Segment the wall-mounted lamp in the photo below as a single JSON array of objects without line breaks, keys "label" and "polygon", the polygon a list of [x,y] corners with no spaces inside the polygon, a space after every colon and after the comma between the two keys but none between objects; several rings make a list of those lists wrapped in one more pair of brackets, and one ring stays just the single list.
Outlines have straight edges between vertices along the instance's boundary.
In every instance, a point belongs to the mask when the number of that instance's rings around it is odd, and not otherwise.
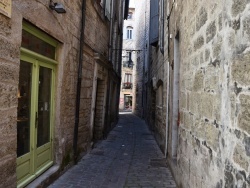
[{"label": "wall-mounted lamp", "polygon": [[50,0],[50,5],[49,6],[53,11],[54,9],[57,13],[61,14],[62,13],[66,13],[66,11],[64,7],[61,3],[55,3],[51,0]]}]

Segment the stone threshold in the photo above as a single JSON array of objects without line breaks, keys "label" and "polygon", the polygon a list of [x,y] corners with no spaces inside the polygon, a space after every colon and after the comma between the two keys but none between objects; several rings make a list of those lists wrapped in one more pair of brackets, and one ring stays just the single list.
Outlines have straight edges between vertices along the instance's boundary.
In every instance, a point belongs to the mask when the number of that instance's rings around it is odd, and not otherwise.
[{"label": "stone threshold", "polygon": [[41,175],[25,187],[28,188],[32,188],[36,187],[37,188],[41,188],[46,187],[54,181],[61,175],[60,167],[59,165],[55,165],[51,167]]}]

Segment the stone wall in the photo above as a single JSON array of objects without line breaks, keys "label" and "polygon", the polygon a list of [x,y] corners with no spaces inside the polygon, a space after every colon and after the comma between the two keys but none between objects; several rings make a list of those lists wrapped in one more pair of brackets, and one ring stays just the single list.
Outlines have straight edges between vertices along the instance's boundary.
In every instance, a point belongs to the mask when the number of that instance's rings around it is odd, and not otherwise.
[{"label": "stone wall", "polygon": [[148,38],[149,30],[149,23],[150,5],[148,0],[145,0],[141,1],[135,1],[136,13],[136,15],[135,15],[137,19],[135,23],[136,34],[135,49],[140,50],[136,55],[137,63],[135,68],[136,74],[135,82],[136,82],[134,89],[136,99],[135,104],[135,114],[141,117],[143,117],[147,114],[144,113],[145,109],[142,107],[146,105],[146,83],[148,79],[148,68],[149,44]]},{"label": "stone wall", "polygon": [[[2,56],[0,60],[1,80],[1,101],[4,103],[0,105],[1,122],[0,125],[1,133],[0,140],[1,144],[0,167],[5,170],[1,175],[0,187],[16,187],[16,159],[17,131],[16,127],[17,113],[17,93],[19,72],[20,60],[20,50],[22,35],[22,21],[25,20],[36,26],[53,37],[65,44],[58,47],[58,59],[59,65],[57,71],[56,86],[57,84],[56,105],[56,117],[55,124],[56,134],[55,138],[56,162],[61,163],[62,159],[65,154],[66,143],[69,144],[73,143],[68,141],[68,137],[64,132],[68,129],[67,124],[64,124],[60,109],[70,109],[74,110],[74,102],[70,101],[71,97],[75,97],[74,83],[76,68],[77,49],[79,48],[79,42],[77,38],[79,37],[79,25],[80,21],[78,15],[80,10],[80,6],[77,2],[66,6],[67,11],[68,13],[64,15],[58,15],[50,10],[48,7],[48,2],[40,1],[22,1],[14,0],[12,6],[12,16],[10,19],[0,14],[1,24],[1,31],[0,35],[1,41],[0,46]],[[63,87],[68,89],[66,92],[62,87],[62,82],[65,70],[65,66],[64,62],[68,62],[68,68],[67,72],[69,76],[68,82]],[[69,113],[68,116],[69,121],[73,119],[73,113]],[[67,27],[62,27],[61,22],[69,26]],[[65,104],[61,101],[68,101],[68,105]],[[61,93],[68,93],[62,97]],[[66,16],[69,21],[65,21]],[[71,11],[67,9],[73,9]],[[68,132],[71,132],[70,128]]]},{"label": "stone wall", "polygon": [[[146,120],[148,125],[154,133],[156,139],[163,152],[165,148],[166,122],[166,106],[166,80],[167,76],[165,71],[164,58],[163,54],[160,50],[159,45],[155,47],[150,45],[149,37],[150,17],[150,1],[146,1],[141,3],[138,15],[141,19],[137,26],[138,28],[138,32],[137,48],[142,49],[141,53],[138,56],[139,60],[137,68],[138,86],[137,93],[138,97],[137,102],[137,114],[141,116]],[[160,30],[158,30],[159,34],[159,38],[158,43],[160,45]],[[161,90],[158,88],[162,88]],[[141,26],[144,25],[144,27]]]},{"label": "stone wall", "polygon": [[17,135],[16,130],[17,108],[17,94],[18,86],[19,64],[19,59],[20,53],[19,49],[21,44],[21,38],[13,31],[15,28],[17,32],[21,32],[21,23],[20,14],[12,12],[12,17],[16,19],[10,19],[0,14],[0,67],[0,115],[1,119],[0,124],[0,146],[1,144],[0,157],[1,161],[0,163],[0,167],[2,171],[0,175],[1,180],[5,180],[0,182],[0,187],[15,187],[16,183],[16,151],[17,145],[16,141]]},{"label": "stone wall", "polygon": [[[179,187],[214,187],[218,188],[223,187],[250,187],[250,154],[249,152],[250,128],[249,110],[250,106],[249,77],[250,67],[249,65],[250,55],[249,51],[250,47],[249,41],[250,37],[249,29],[250,11],[250,2],[246,0],[210,1],[203,0],[198,2],[193,0],[187,1],[182,1],[176,0],[172,3],[168,4],[170,11],[173,6],[172,12],[170,12],[169,33],[172,37],[169,41],[170,53],[168,58],[170,63],[174,61],[174,38],[179,33],[180,55],[179,111],[180,117],[180,124],[178,134],[178,143],[177,164],[172,163],[171,131],[169,131],[169,162],[173,171]],[[173,128],[170,123],[170,130]]]},{"label": "stone wall", "polygon": [[[167,74],[166,63],[164,63],[164,58],[163,54],[160,50],[159,45],[155,47],[150,45],[149,41],[150,13],[150,1],[136,2],[136,7],[138,7],[136,16],[141,18],[136,23],[136,48],[142,50],[137,56],[137,65],[136,70],[137,74],[136,81],[136,104],[135,113],[139,116],[143,117],[147,122],[147,123],[150,128],[154,133],[156,139],[163,153],[165,149],[166,133],[166,118],[167,102],[166,104],[167,98]],[[163,89],[160,91],[159,86]],[[158,45],[160,42],[158,40]],[[161,104],[158,102],[161,101]],[[160,41],[160,35],[159,38]]]},{"label": "stone wall", "polygon": [[[49,0],[28,0],[24,1],[16,0],[12,0],[12,17],[8,18],[0,14],[0,94],[0,114],[1,118],[0,125],[0,141],[1,145],[0,154],[0,168],[4,170],[0,175],[0,187],[16,187],[16,159],[17,132],[16,128],[17,112],[17,95],[20,60],[20,50],[22,35],[22,24],[23,19],[60,42],[56,52],[58,64],[56,68],[55,105],[54,136],[54,163],[60,167],[59,170],[64,170],[68,165],[72,164],[73,158],[73,146],[75,115],[75,104],[79,53],[83,53],[83,70],[80,107],[80,115],[78,141],[78,150],[79,156],[87,152],[91,145],[92,138],[91,115],[94,69],[96,61],[94,53],[102,54],[108,64],[109,22],[102,12],[96,6],[95,1],[86,0],[86,14],[84,38],[85,42],[83,52],[79,52],[79,47],[81,20],[81,9],[82,1],[78,0],[73,2],[61,1],[66,10],[66,14],[58,14],[49,8]],[[115,10],[118,14],[121,10]]]},{"label": "stone wall", "polygon": [[[147,121],[149,125],[154,132],[157,141],[162,151],[164,151],[165,147],[166,123],[166,116],[163,114],[166,114],[166,80],[166,75],[164,67],[163,55],[161,52],[159,46],[155,47],[151,46],[151,60],[148,67],[149,72],[148,83],[148,88],[149,97],[150,101],[148,101],[149,107],[148,114],[146,115]],[[159,89],[159,87],[162,87],[162,90]],[[161,103],[157,102],[161,100]]]}]

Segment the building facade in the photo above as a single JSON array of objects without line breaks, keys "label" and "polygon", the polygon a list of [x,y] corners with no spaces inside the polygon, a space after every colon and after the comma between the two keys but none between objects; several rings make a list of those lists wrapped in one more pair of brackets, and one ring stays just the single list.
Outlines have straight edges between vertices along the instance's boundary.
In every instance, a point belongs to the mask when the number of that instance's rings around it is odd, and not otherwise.
[{"label": "building facade", "polygon": [[127,20],[124,20],[123,33],[123,37],[122,58],[122,65],[121,69],[122,69],[121,79],[122,79],[120,91],[120,97],[119,110],[122,111],[134,111],[134,107],[135,97],[134,93],[135,73],[136,61],[135,56],[136,58],[135,51],[135,41],[136,37],[135,32],[135,24],[136,20],[135,13],[135,9],[134,5],[130,2]]},{"label": "building facade", "polygon": [[150,52],[148,36],[149,36],[149,25],[150,5],[150,1],[148,0],[144,0],[140,1],[135,1],[136,13],[136,15],[135,15],[137,19],[135,23],[136,36],[135,43],[135,48],[137,49],[136,58],[137,63],[135,69],[136,67],[136,73],[135,94],[135,108],[134,112],[137,116],[141,117],[145,117],[146,113],[148,109],[146,106],[147,106],[147,96],[148,98],[147,88],[148,82],[147,82],[149,75],[149,66],[150,62],[149,55]]},{"label": "building facade", "polygon": [[0,125],[0,141],[1,145],[0,160],[0,166],[3,171],[0,174],[0,187],[23,187],[31,183],[29,187],[45,186],[71,165],[79,160],[91,147],[94,142],[106,136],[117,120],[119,96],[121,51],[116,51],[112,49],[122,49],[122,31],[125,5],[129,2],[108,0],[104,1],[96,0],[78,0],[70,3],[62,0],[59,4],[55,4],[51,1],[31,0],[24,1],[12,0],[6,2],[11,11],[1,8],[0,15],[0,41],[0,114],[1,118]]},{"label": "building facade", "polygon": [[[223,1],[176,1],[151,0],[150,15],[150,40],[152,51],[150,59],[152,63],[150,70],[152,75],[148,80],[156,90],[148,89],[147,109],[156,109],[154,115],[148,110],[145,118],[154,131],[159,145],[162,150],[166,154],[167,160],[179,187],[204,187],[208,188],[213,187],[250,187],[250,154],[249,150],[250,140],[249,112],[250,104],[249,100],[250,94],[248,89],[250,84],[249,75],[249,43],[250,39],[249,28],[250,13],[249,9],[250,3],[246,1],[231,0]],[[158,26],[155,32],[156,24],[158,19]]]}]

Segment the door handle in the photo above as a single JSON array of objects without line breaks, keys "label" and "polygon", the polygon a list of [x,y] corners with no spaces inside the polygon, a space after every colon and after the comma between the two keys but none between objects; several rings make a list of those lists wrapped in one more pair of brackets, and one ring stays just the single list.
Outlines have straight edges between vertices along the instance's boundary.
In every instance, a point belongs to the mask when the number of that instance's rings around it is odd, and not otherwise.
[{"label": "door handle", "polygon": [[37,128],[38,122],[38,112],[36,112],[36,117],[35,124],[35,128]]}]

